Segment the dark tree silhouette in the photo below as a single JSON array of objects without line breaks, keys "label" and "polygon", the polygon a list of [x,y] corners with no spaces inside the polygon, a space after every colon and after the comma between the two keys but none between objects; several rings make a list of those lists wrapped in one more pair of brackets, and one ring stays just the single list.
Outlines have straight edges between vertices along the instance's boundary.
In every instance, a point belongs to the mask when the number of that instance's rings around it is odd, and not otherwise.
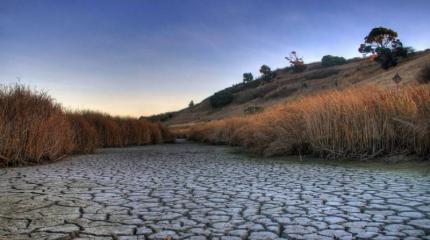
[{"label": "dark tree silhouette", "polygon": [[407,48],[404,48],[402,42],[398,38],[398,34],[394,30],[387,28],[382,27],[378,27],[372,29],[369,33],[364,39],[364,43],[360,45],[358,51],[364,55],[371,54],[375,55],[374,59],[381,64],[382,69],[387,69],[393,66],[396,66],[397,64],[398,57],[406,57],[408,52]]},{"label": "dark tree silhouette", "polygon": [[269,68],[267,65],[262,65],[260,69],[260,73],[265,76],[269,75],[271,72],[270,66]]},{"label": "dark tree silhouette", "polygon": [[342,57],[335,56],[329,55],[324,55],[321,61],[321,65],[324,67],[328,67],[337,65],[341,65],[346,63],[346,59]]},{"label": "dark tree silhouette", "polygon": [[243,82],[245,82],[245,83],[253,81],[253,77],[252,73],[243,73]]}]

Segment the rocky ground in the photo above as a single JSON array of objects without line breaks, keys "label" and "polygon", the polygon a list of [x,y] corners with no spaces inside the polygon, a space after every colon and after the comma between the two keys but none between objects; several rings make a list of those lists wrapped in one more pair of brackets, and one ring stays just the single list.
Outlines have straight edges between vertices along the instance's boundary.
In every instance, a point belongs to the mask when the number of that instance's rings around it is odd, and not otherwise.
[{"label": "rocky ground", "polygon": [[163,239],[169,236],[173,239],[409,239],[430,239],[430,177],[403,173],[321,165],[297,164],[267,159],[251,159],[245,156],[228,153],[225,147],[185,144],[148,146],[122,149],[105,149],[96,154],[72,157],[64,161],[46,165],[18,168],[0,169],[0,239]]}]

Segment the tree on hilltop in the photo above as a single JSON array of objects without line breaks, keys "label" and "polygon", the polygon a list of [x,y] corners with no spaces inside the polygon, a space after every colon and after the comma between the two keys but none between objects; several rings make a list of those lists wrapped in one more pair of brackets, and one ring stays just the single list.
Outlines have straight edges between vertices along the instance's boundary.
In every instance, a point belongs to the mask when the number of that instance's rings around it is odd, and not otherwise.
[{"label": "tree on hilltop", "polygon": [[397,66],[398,57],[406,57],[408,52],[407,48],[403,48],[403,44],[398,38],[398,33],[391,29],[383,27],[378,27],[372,29],[369,33],[364,39],[365,41],[359,47],[358,51],[364,55],[370,54],[374,55],[373,59],[379,63],[383,69],[387,69],[393,66]]},{"label": "tree on hilltop", "polygon": [[342,57],[335,56],[329,55],[324,55],[321,61],[321,65],[324,67],[328,67],[337,65],[341,65],[346,63],[346,59]]},{"label": "tree on hilltop", "polygon": [[306,69],[306,65],[304,63],[303,58],[298,57],[296,51],[292,51],[287,58],[286,56],[285,59],[289,61],[293,72],[298,73],[302,72]]},{"label": "tree on hilltop", "polygon": [[267,65],[262,65],[259,71],[260,71],[260,73],[264,76],[266,76],[270,74],[271,72],[270,66],[269,68]]},{"label": "tree on hilltop", "polygon": [[253,77],[252,73],[243,73],[243,82],[245,83],[253,81]]}]

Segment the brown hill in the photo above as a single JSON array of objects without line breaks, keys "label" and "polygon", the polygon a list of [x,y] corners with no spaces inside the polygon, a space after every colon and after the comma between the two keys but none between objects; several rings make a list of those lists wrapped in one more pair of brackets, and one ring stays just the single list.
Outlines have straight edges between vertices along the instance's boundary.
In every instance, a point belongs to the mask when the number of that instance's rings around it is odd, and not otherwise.
[{"label": "brown hill", "polygon": [[212,107],[210,101],[210,97],[192,107],[185,108],[179,111],[153,116],[151,117],[162,121],[166,124],[172,127],[190,126],[196,123],[233,116],[247,115],[262,110],[280,102],[287,101],[301,96],[315,93],[324,90],[337,88],[339,89],[361,84],[373,84],[386,86],[395,85],[393,77],[398,74],[402,81],[398,84],[411,84],[415,82],[419,71],[425,64],[430,63],[430,51],[418,52],[405,59],[401,59],[396,67],[385,70],[381,69],[378,64],[367,59],[356,58],[347,60],[347,64],[330,67],[322,67],[320,62],[307,64],[307,69],[302,73],[293,73],[287,68],[275,70],[276,75],[271,81],[255,80],[250,83],[241,83],[226,89],[224,89],[232,93],[232,102],[224,106],[216,108]]}]

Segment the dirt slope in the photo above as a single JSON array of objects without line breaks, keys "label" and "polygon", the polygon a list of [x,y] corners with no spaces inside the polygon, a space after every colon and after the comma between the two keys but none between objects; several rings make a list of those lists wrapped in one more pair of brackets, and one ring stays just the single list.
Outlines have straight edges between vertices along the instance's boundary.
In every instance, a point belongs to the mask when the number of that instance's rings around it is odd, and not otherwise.
[{"label": "dirt slope", "polygon": [[396,67],[385,70],[381,69],[378,64],[366,59],[354,59],[348,60],[346,64],[338,66],[322,68],[320,62],[308,64],[307,70],[302,73],[292,73],[286,69],[280,69],[276,70],[276,77],[269,82],[262,81],[252,84],[239,84],[234,87],[233,101],[226,106],[219,108],[212,108],[208,98],[192,107],[171,113],[165,122],[166,125],[175,126],[188,125],[199,122],[222,118],[230,116],[237,116],[249,114],[249,110],[256,109],[261,110],[283,101],[287,101],[300,96],[314,93],[328,89],[343,88],[360,84],[375,84],[385,86],[395,85],[393,78],[398,72],[402,80],[399,84],[413,84],[416,80],[419,71],[425,64],[430,63],[430,51],[416,53],[416,54],[400,61]]}]

